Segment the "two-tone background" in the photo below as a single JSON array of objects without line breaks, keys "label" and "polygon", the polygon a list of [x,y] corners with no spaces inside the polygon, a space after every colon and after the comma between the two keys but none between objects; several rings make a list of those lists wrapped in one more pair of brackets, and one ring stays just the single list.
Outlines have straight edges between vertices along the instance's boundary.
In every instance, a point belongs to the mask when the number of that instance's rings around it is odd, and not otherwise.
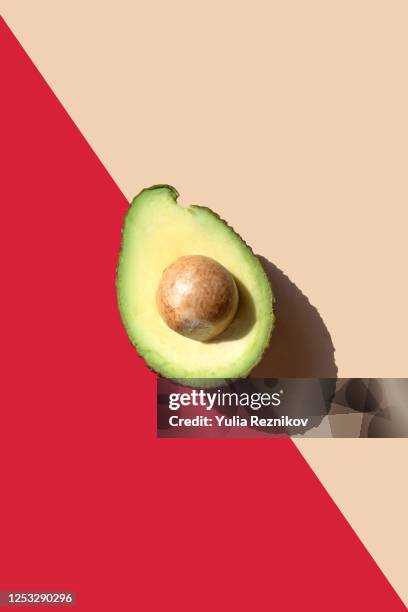
[{"label": "two-tone background", "polygon": [[[229,605],[282,610],[394,610],[405,609],[370,559],[371,555],[401,598],[407,600],[407,440],[321,439],[286,441],[156,441],[154,379],[127,344],[114,304],[114,271],[126,201],[147,185],[166,182],[178,188],[182,202],[207,204],[228,220],[253,248],[280,269],[317,310],[333,341],[335,362],[341,377],[407,377],[408,311],[406,230],[408,186],[407,3],[402,1],[291,2],[146,2],[30,2],[2,0],[2,51],[6,184],[2,207],[4,307],[3,340],[7,361],[3,413],[3,468],[8,487],[3,508],[0,587],[29,589],[44,585],[76,590],[84,609],[197,609]],[[295,444],[340,510],[342,517],[296,451]],[[34,68],[31,59],[66,111],[66,115]],[[331,375],[318,368],[307,376]]]}]

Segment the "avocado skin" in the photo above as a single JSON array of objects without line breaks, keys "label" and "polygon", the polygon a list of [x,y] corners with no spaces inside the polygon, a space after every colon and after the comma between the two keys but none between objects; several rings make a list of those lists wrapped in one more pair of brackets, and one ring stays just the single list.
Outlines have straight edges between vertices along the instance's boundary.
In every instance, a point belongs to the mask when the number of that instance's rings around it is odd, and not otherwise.
[{"label": "avocado skin", "polygon": [[177,189],[168,184],[157,184],[150,187],[142,189],[132,200],[125,217],[122,229],[122,237],[116,272],[116,286],[117,302],[122,321],[130,341],[151,371],[184,386],[193,388],[198,387],[213,387],[220,383],[221,379],[227,381],[246,378],[261,360],[270,343],[275,321],[273,307],[275,300],[269,280],[259,258],[254,253],[252,249],[238,233],[219,215],[208,207],[194,204],[185,210],[204,212],[223,226],[229,234],[239,240],[253,259],[254,273],[262,280],[263,288],[267,290],[268,309],[264,315],[268,321],[267,329],[263,336],[262,342],[258,344],[256,356],[246,368],[227,377],[211,376],[205,376],[206,373],[185,377],[181,371],[176,375],[167,371],[166,367],[162,367],[159,360],[152,359],[151,353],[134,333],[127,314],[127,305],[123,295],[121,284],[121,270],[126,263],[126,255],[125,232],[133,211],[140,203],[142,197],[159,195],[165,193],[173,200],[177,207],[177,199],[180,195]]}]

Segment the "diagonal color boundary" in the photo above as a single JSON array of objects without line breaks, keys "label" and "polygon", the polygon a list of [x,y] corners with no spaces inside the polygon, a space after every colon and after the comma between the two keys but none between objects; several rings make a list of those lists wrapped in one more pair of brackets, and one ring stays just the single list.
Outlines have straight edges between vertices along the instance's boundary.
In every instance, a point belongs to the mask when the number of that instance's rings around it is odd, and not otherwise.
[{"label": "diagonal color boundary", "polygon": [[292,442],[287,440],[172,441],[154,439],[155,379],[129,346],[117,314],[114,291],[114,277],[122,220],[128,203],[9,30],[2,24],[3,89],[6,93],[2,110],[5,159],[4,203],[1,247],[4,261],[10,262],[2,275],[7,298],[2,305],[2,347],[7,356],[2,393],[2,431],[6,433],[0,451],[7,502],[2,509],[0,589],[76,590],[80,610],[128,609],[132,607],[183,609],[217,607],[292,610],[403,610],[404,605]]}]

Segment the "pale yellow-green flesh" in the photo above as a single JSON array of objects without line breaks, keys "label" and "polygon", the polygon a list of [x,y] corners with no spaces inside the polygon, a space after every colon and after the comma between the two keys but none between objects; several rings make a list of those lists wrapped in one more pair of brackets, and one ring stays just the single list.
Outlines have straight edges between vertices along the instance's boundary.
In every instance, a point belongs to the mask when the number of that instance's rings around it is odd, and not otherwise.
[{"label": "pale yellow-green flesh", "polygon": [[[133,202],[125,221],[117,277],[118,302],[122,318],[130,339],[149,366],[167,378],[232,378],[246,376],[260,358],[268,343],[273,323],[271,288],[260,262],[235,232],[209,209],[201,207],[182,208],[176,202],[177,192],[167,187],[144,190]],[[192,254],[206,255],[221,263],[236,279],[240,294],[240,302],[237,314],[233,322],[225,332],[212,341],[204,343],[189,339],[171,330],[162,320],[156,307],[156,293],[163,270],[180,256]]]}]

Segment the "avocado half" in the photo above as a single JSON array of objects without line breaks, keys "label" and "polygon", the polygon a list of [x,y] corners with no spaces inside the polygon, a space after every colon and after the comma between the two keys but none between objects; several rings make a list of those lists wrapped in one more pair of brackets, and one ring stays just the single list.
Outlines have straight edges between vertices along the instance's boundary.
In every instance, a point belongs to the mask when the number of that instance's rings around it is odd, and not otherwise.
[{"label": "avocado half", "polygon": [[[118,262],[116,283],[118,304],[122,320],[130,340],[150,368],[166,378],[183,381],[190,379],[245,378],[260,360],[269,343],[274,322],[272,289],[265,272],[259,260],[248,246],[231,227],[209,208],[195,205],[185,208],[177,204],[178,192],[172,186],[159,185],[144,190],[133,199],[124,222],[121,248]],[[234,319],[220,335],[210,341],[202,342],[184,336],[169,328],[159,314],[156,302],[156,293],[164,270],[181,256],[194,254],[202,255],[212,258],[226,268],[234,278],[239,294],[239,305]]]}]

